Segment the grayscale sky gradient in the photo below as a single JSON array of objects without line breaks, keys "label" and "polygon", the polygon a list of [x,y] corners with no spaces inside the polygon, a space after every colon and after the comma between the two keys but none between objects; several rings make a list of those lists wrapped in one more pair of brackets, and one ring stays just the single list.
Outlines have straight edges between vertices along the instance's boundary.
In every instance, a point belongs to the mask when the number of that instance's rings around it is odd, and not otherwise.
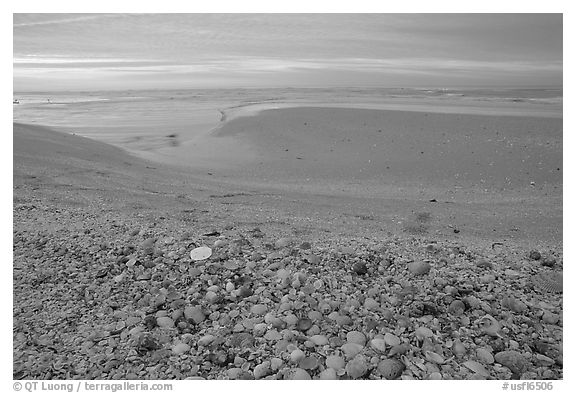
[{"label": "grayscale sky gradient", "polygon": [[385,87],[515,87],[560,87],[562,83],[562,14],[149,14],[14,14],[14,91],[174,88],[279,87],[330,87],[334,86]]}]

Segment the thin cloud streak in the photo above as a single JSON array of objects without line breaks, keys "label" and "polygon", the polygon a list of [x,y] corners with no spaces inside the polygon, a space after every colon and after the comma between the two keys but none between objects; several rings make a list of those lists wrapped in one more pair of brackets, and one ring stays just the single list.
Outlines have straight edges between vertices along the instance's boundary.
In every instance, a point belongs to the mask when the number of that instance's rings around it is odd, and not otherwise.
[{"label": "thin cloud streak", "polygon": [[168,64],[160,60],[123,59],[119,58],[98,59],[84,58],[54,57],[20,57],[14,59],[14,68],[20,72],[50,71],[55,73],[60,72],[82,71],[97,72],[101,71],[136,72],[171,72],[175,73],[220,72],[247,73],[258,72],[292,72],[302,70],[342,70],[362,72],[383,72],[398,71],[411,72],[440,70],[469,72],[485,70],[508,72],[540,71],[555,72],[562,72],[562,62],[512,62],[451,60],[434,58],[406,59],[379,59],[357,58],[323,59],[304,58],[298,59],[259,58],[249,57],[231,57],[223,59],[203,59],[194,64]]},{"label": "thin cloud streak", "polygon": [[115,18],[123,15],[103,14],[99,14],[97,15],[89,15],[69,18],[48,20],[40,21],[27,22],[15,23],[13,25],[14,28],[21,28],[37,26],[48,25],[57,25],[69,23],[83,22],[88,21],[105,18]]}]

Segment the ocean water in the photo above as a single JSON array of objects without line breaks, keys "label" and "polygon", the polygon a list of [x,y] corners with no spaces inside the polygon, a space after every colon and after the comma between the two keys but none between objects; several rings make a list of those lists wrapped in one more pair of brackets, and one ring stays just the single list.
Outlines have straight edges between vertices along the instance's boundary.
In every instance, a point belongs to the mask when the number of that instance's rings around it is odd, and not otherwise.
[{"label": "ocean water", "polygon": [[513,116],[562,117],[562,89],[472,89],[352,88],[280,88],[276,89],[222,89],[188,90],[113,91],[91,92],[24,93],[13,96],[19,103],[13,105],[13,120],[16,122],[49,126],[62,131],[85,136],[121,147],[133,153],[140,153],[160,151],[167,147],[188,143],[235,117],[250,115],[266,109],[305,106],[342,107],[418,111],[483,114]]}]

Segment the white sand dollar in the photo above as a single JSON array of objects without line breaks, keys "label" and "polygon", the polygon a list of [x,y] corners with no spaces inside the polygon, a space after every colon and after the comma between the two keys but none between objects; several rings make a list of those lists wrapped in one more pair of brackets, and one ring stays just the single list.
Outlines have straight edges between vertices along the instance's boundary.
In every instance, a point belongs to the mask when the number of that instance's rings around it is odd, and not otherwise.
[{"label": "white sand dollar", "polygon": [[204,246],[200,247],[198,247],[194,249],[190,252],[190,256],[192,260],[197,261],[199,261],[207,259],[212,255],[212,249],[208,247]]}]

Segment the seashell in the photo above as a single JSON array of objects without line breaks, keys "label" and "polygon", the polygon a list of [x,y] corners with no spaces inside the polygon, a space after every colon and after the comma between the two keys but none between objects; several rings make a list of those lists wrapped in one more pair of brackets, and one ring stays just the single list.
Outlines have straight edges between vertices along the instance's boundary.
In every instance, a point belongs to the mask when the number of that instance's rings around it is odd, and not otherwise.
[{"label": "seashell", "polygon": [[233,347],[244,348],[242,349],[251,348],[254,346],[255,340],[252,334],[248,333],[240,332],[242,333],[237,333],[233,334],[230,341],[230,345]]},{"label": "seashell", "polygon": [[370,341],[370,347],[377,351],[381,353],[385,353],[386,349],[386,343],[384,339],[375,338]]},{"label": "seashell", "polygon": [[406,367],[401,361],[394,359],[386,359],[381,361],[378,365],[377,370],[385,379],[390,380],[394,380],[399,378],[402,374]]},{"label": "seashell", "polygon": [[314,336],[310,337],[310,341],[314,343],[315,345],[320,346],[328,345],[329,342],[327,337],[323,335],[312,335]]},{"label": "seashell", "polygon": [[428,377],[429,380],[442,380],[442,374],[439,372],[432,372]]},{"label": "seashell", "polygon": [[197,343],[199,347],[200,346],[207,346],[211,344],[215,339],[215,336],[211,335],[212,334],[207,334],[200,338]]},{"label": "seashell", "polygon": [[341,349],[347,359],[349,359],[353,358],[357,355],[363,350],[363,346],[356,343],[347,343],[343,345],[342,344]]},{"label": "seashell", "polygon": [[470,360],[465,362],[462,365],[474,372],[484,377],[489,377],[489,373],[485,368],[483,365],[478,362]]},{"label": "seashell", "polygon": [[301,368],[297,368],[293,370],[292,370],[291,374],[289,378],[289,379],[294,380],[310,380],[312,379],[309,373],[305,370]]},{"label": "seashell", "polygon": [[509,309],[512,311],[516,313],[522,313],[526,311],[527,307],[523,302],[512,297],[507,297],[503,298],[501,303],[502,307]]},{"label": "seashell", "polygon": [[401,342],[399,338],[393,334],[392,334],[388,332],[384,334],[384,340],[388,346],[393,347],[397,345],[401,344]]},{"label": "seashell", "polygon": [[489,261],[486,259],[483,258],[476,261],[476,266],[483,268],[492,268],[493,266],[493,264]]},{"label": "seashell", "polygon": [[415,332],[416,337],[421,341],[425,338],[428,338],[433,337],[434,333],[428,328],[423,326],[416,329]]},{"label": "seashell", "polygon": [[336,355],[332,355],[327,357],[325,363],[327,368],[332,368],[336,370],[344,369],[345,365],[345,360],[341,357]]},{"label": "seashell", "polygon": [[426,351],[424,352],[425,356],[426,360],[427,360],[432,363],[439,364],[443,364],[445,361],[444,357],[437,353],[432,351]]},{"label": "seashell", "polygon": [[393,346],[390,351],[388,355],[388,356],[392,356],[397,354],[402,355],[403,355],[409,351],[411,347],[410,344],[406,343],[404,343],[402,344]]},{"label": "seashell", "polygon": [[208,247],[204,246],[200,247],[198,247],[194,249],[190,252],[190,256],[193,261],[199,261],[207,259],[212,255],[212,249]]},{"label": "seashell", "polygon": [[544,292],[559,293],[563,293],[563,275],[561,272],[545,271],[532,276],[531,280],[534,286],[538,289]]},{"label": "seashell", "polygon": [[484,348],[478,348],[476,352],[476,356],[480,362],[486,364],[490,364],[494,363],[494,358],[492,354],[488,349]]},{"label": "seashell", "polygon": [[238,289],[238,295],[241,299],[242,298],[248,297],[253,295],[253,290],[248,286],[244,285]]},{"label": "seashell", "polygon": [[484,334],[495,337],[502,337],[502,332],[501,327],[499,322],[490,315],[486,315],[480,319],[478,323],[479,323],[480,329]]},{"label": "seashell", "polygon": [[548,256],[544,258],[540,262],[542,266],[549,267],[553,267],[556,263],[557,262],[555,258],[550,256]]},{"label": "seashell", "polygon": [[463,356],[466,352],[467,351],[466,348],[463,343],[459,340],[455,340],[452,345],[451,349],[455,356],[459,357]]},{"label": "seashell", "polygon": [[553,345],[537,339],[534,343],[534,348],[537,352],[546,356],[552,359],[554,359],[557,364],[562,365],[563,363],[563,357],[562,348]]},{"label": "seashell", "polygon": [[305,353],[301,350],[300,349],[296,349],[292,351],[290,355],[290,360],[294,363],[299,363],[305,357]]},{"label": "seashell", "polygon": [[305,331],[311,328],[313,324],[313,323],[310,319],[306,318],[302,318],[298,320],[296,328],[301,331]]},{"label": "seashell", "polygon": [[234,380],[238,379],[240,375],[244,372],[241,368],[235,367],[236,368],[231,368],[227,370],[227,375],[229,379],[230,380]]},{"label": "seashell", "polygon": [[316,357],[312,356],[308,356],[304,358],[299,362],[299,367],[306,370],[312,370],[318,367],[318,361]]},{"label": "seashell", "polygon": [[431,267],[429,263],[420,261],[415,261],[417,262],[412,262],[408,264],[408,270],[413,274],[418,276],[419,275],[423,275],[428,274],[431,269]]},{"label": "seashell", "polygon": [[254,368],[253,373],[255,379],[260,379],[270,374],[271,372],[270,365],[270,361],[266,361],[261,364],[258,365]]},{"label": "seashell", "polygon": [[262,315],[266,314],[268,310],[265,304],[255,304],[250,308],[250,312],[257,315]]},{"label": "seashell", "polygon": [[352,325],[353,321],[352,320],[349,316],[345,315],[338,315],[335,320],[336,322],[339,326],[343,326]]},{"label": "seashell", "polygon": [[452,301],[448,308],[448,312],[453,315],[459,316],[463,314],[465,310],[465,303],[460,300],[456,300]]},{"label": "seashell", "polygon": [[336,370],[332,368],[328,368],[324,370],[319,374],[319,379],[322,380],[337,380],[338,378]]},{"label": "seashell", "polygon": [[529,258],[533,260],[540,260],[541,258],[541,253],[539,251],[535,250],[531,250],[529,253]]},{"label": "seashell", "polygon": [[275,243],[275,247],[278,248],[284,248],[289,246],[290,244],[291,246],[292,240],[289,238],[279,238]]},{"label": "seashell", "polygon": [[364,356],[360,355],[361,356],[357,356],[346,364],[345,370],[347,375],[353,379],[358,379],[365,375],[368,369],[368,366]]},{"label": "seashell", "polygon": [[366,264],[363,262],[357,262],[353,264],[352,268],[353,272],[354,272],[359,275],[364,275],[368,273],[368,270]]},{"label": "seashell", "polygon": [[366,297],[364,304],[364,308],[369,311],[373,310],[377,310],[380,306],[380,304],[374,299],[370,297],[368,297],[367,299]]},{"label": "seashell", "polygon": [[227,270],[229,270],[233,271],[238,269],[239,267],[238,263],[235,261],[231,260],[227,260],[223,265]]},{"label": "seashell", "polygon": [[366,342],[366,338],[364,334],[358,331],[351,331],[346,334],[347,342],[351,343],[355,343],[361,345],[361,346],[365,346]]},{"label": "seashell", "polygon": [[522,354],[516,351],[503,351],[498,353],[494,357],[495,361],[510,369],[515,376],[519,376],[526,371],[528,367],[528,363],[526,359],[522,355]]},{"label": "seashell", "polygon": [[184,343],[178,343],[172,347],[172,352],[177,355],[180,355],[185,353],[190,350],[190,346]]},{"label": "seashell", "polygon": [[276,371],[280,369],[283,363],[282,359],[275,357],[276,358],[272,358],[270,362],[271,369],[274,371]]}]

